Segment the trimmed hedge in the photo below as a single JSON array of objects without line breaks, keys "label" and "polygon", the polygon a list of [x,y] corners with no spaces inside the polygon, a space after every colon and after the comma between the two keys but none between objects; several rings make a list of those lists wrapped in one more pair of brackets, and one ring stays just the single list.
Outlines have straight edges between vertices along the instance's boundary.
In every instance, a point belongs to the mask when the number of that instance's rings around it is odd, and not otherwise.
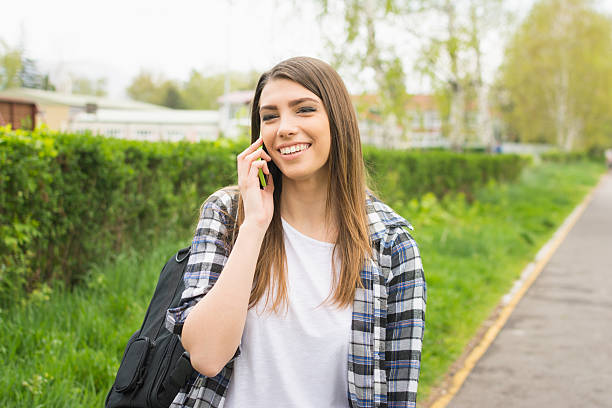
[{"label": "trimmed hedge", "polygon": [[170,229],[186,229],[197,220],[198,203],[219,186],[232,183],[235,179],[235,146],[222,143],[152,143],[111,139],[95,136],[44,132],[9,131],[0,127],[0,305],[5,306],[9,299],[48,281],[60,279],[70,285],[81,279],[89,262],[106,256],[132,240],[147,240]]},{"label": "trimmed hedge", "polygon": [[364,147],[364,157],[371,176],[373,187],[390,203],[406,203],[413,198],[422,196],[430,191],[440,198],[451,192],[463,192],[470,201],[475,189],[492,181],[504,182],[516,180],[525,166],[531,161],[528,157],[516,155],[493,155],[478,153],[456,153],[448,151],[417,151],[383,150],[370,147]]},{"label": "trimmed hedge", "polygon": [[[0,128],[0,306],[5,307],[14,299],[52,279],[70,285],[82,279],[89,263],[119,250],[127,242],[145,242],[169,231],[187,231],[197,220],[199,205],[211,193],[222,186],[235,183],[235,155],[246,147],[248,141],[233,142],[225,140],[195,143],[146,142],[111,139],[98,136],[69,134],[38,130],[33,132]],[[509,155],[497,156],[443,152],[422,153],[365,148],[364,154],[376,191],[392,205],[432,192],[440,196],[452,191],[462,191],[469,197],[475,188],[492,180],[514,180],[526,162],[522,157]]]},{"label": "trimmed hedge", "polygon": [[544,153],[540,155],[541,159],[546,162],[561,163],[573,163],[583,161],[605,162],[605,159],[603,151],[595,150],[594,151],[572,152],[567,152],[553,151]]}]

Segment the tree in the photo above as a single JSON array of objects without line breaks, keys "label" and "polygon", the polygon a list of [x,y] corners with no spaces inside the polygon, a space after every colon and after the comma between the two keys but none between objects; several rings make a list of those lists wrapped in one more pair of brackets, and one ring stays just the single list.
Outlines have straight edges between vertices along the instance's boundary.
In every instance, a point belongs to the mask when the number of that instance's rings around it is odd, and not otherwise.
[{"label": "tree", "polygon": [[192,70],[190,76],[183,89],[183,98],[187,106],[191,109],[208,109],[210,110],[218,108],[217,98],[223,94],[224,88],[224,78],[220,75],[209,77],[204,76],[203,74],[195,70]]},{"label": "tree", "polygon": [[474,77],[473,81],[475,94],[475,98],[477,101],[477,111],[476,130],[479,138],[489,149],[493,149],[494,139],[494,135],[492,122],[490,113],[491,109],[489,101],[489,92],[490,86],[484,80],[484,70],[483,65],[485,56],[485,52],[483,48],[483,40],[490,33],[497,30],[499,26],[507,25],[513,18],[512,14],[503,12],[503,0],[470,0],[468,33],[469,37],[468,44],[472,50],[475,58]]},{"label": "tree", "polygon": [[5,41],[0,40],[0,44],[2,47],[2,52],[0,55],[0,89],[3,89],[21,86],[21,79],[19,75],[22,69],[23,50],[16,48],[12,48]]},{"label": "tree", "polygon": [[22,47],[12,47],[0,39],[0,44],[2,49],[0,53],[0,90],[8,88],[20,87],[50,90],[55,90],[54,85],[50,82],[48,73],[42,73],[39,69],[36,60],[26,56],[26,53]]},{"label": "tree", "polygon": [[134,78],[126,91],[130,97],[136,100],[153,104],[169,107],[175,109],[184,109],[186,106],[183,99],[181,86],[178,82],[166,79],[160,75],[156,77],[150,72],[142,70],[138,76]]},{"label": "tree", "polygon": [[[355,0],[348,0],[344,2],[339,10],[332,10],[329,0],[318,0],[322,7],[322,14],[334,18],[333,13],[342,15],[346,26],[344,30],[345,37],[335,37],[327,42],[333,53],[333,63],[337,68],[350,66],[355,67],[358,72],[372,70],[379,97],[377,113],[381,115],[386,129],[383,133],[385,145],[390,145],[389,131],[399,126],[402,132],[402,137],[406,137],[407,125],[411,118],[405,108],[409,98],[406,88],[405,79],[405,71],[402,61],[391,45],[383,45],[378,35],[379,26],[393,15],[401,10],[408,13],[413,12],[419,1]],[[341,4],[335,3],[336,7]]]},{"label": "tree", "polygon": [[612,119],[612,19],[594,11],[590,0],[542,0],[534,6],[526,20],[517,31],[506,50],[500,78],[500,102],[506,120],[522,141],[552,143],[566,151],[601,146],[612,143],[611,129]]},{"label": "tree", "polygon": [[184,109],[185,105],[183,101],[179,87],[174,81],[165,81],[161,86],[161,96],[162,98],[159,104],[173,109]]},{"label": "tree", "polygon": [[459,16],[456,2],[449,0],[431,2],[429,8],[441,16],[442,28],[437,30],[439,34],[431,36],[427,39],[422,54],[419,67],[421,72],[429,76],[434,84],[442,88],[441,91],[447,95],[449,100],[448,135],[451,145],[455,149],[460,149],[465,139],[464,119],[465,115],[465,96],[470,76],[466,69],[469,65],[464,62],[467,58],[468,41],[466,37],[466,30],[462,30],[457,21]]},{"label": "tree", "polygon": [[107,92],[106,88],[107,86],[107,82],[106,78],[92,79],[85,77],[72,77],[72,93],[75,94],[87,95],[100,96],[106,96]]},{"label": "tree", "polygon": [[39,70],[37,66],[36,61],[30,58],[22,58],[21,65],[20,73],[19,74],[21,86],[28,88],[40,89],[43,88],[44,82],[44,76]]},{"label": "tree", "polygon": [[142,70],[138,76],[134,78],[127,90],[129,96],[136,100],[153,104],[165,106],[175,109],[182,109],[186,107],[182,97],[182,92],[180,84],[175,81],[166,79],[160,75],[156,77],[150,72]]},{"label": "tree", "polygon": [[[218,98],[223,95],[225,88],[225,73],[206,75],[196,70],[192,70],[189,80],[185,83],[182,92],[183,98],[188,109],[219,109]],[[229,72],[230,85],[230,89],[237,90],[254,90],[259,76],[258,72],[253,71],[249,72]]]},{"label": "tree", "polygon": [[[161,76],[156,77],[148,71],[143,71],[135,78],[127,89],[128,95],[134,99],[150,103],[166,106],[177,109],[201,109],[215,110],[219,108],[218,99],[224,92],[225,73],[215,74],[207,76],[196,70],[192,70],[189,79],[184,83],[166,79]],[[255,72],[230,72],[231,89],[238,90],[249,90],[254,89],[259,74]]]},{"label": "tree", "polygon": [[162,98],[160,95],[160,84],[163,79],[161,78],[154,78],[152,73],[142,69],[138,76],[133,79],[132,82],[126,90],[128,95],[135,100],[150,103],[157,104],[161,102]]},{"label": "tree", "polygon": [[[358,66],[360,71],[370,69],[376,72],[374,76],[382,102],[382,114],[393,118],[396,123],[405,128],[410,118],[405,108],[408,98],[405,81],[407,72],[415,70],[429,79],[439,94],[448,100],[447,134],[454,148],[460,148],[465,141],[466,99],[468,95],[482,96],[486,102],[486,94],[481,90],[484,86],[480,61],[484,56],[481,37],[494,28],[492,24],[487,25],[484,20],[501,11],[502,0],[351,0],[346,2],[342,13],[346,26],[346,37],[330,43],[336,57],[336,66],[349,65]],[[408,66],[395,47],[403,42],[422,44],[414,66]],[[329,14],[330,3],[325,0],[320,0],[325,13]],[[472,92],[473,86],[479,86],[479,92]],[[351,45],[358,45],[351,54]],[[482,120],[483,126],[488,123]]]}]

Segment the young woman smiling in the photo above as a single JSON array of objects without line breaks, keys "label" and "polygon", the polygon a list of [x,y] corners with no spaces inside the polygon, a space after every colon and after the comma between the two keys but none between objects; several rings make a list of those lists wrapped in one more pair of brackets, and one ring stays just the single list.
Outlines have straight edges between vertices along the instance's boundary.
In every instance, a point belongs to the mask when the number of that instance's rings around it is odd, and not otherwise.
[{"label": "young woman smiling", "polygon": [[[227,187],[212,194],[203,205],[188,264],[181,306],[168,311],[167,328],[179,334],[197,373],[175,399],[171,407],[415,407],[425,318],[426,288],[419,251],[408,231],[410,224],[368,191],[356,116],[343,80],[329,65],[317,59],[300,57],[283,61],[261,76],[254,96],[251,120],[252,144],[237,156],[238,186]],[[260,168],[267,177],[267,186],[261,189],[258,174]]]}]

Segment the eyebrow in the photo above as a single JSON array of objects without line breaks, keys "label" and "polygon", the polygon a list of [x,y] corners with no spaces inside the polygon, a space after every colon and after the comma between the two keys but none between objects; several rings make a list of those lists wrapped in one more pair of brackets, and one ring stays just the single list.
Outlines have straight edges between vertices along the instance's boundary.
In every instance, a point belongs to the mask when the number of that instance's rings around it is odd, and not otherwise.
[{"label": "eyebrow", "polygon": [[[295,106],[308,101],[313,102],[318,104],[320,102],[315,99],[307,97],[303,97],[305,98],[301,98],[290,101],[288,104],[291,107]],[[260,107],[260,110],[273,110],[277,109],[276,105],[267,105]]]}]

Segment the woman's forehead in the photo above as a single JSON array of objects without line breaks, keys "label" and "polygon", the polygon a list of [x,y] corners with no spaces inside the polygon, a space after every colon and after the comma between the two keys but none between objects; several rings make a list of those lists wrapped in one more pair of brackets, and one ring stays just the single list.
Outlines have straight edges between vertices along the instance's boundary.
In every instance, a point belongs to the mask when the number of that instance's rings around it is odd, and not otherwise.
[{"label": "woman's forehead", "polygon": [[275,105],[287,103],[287,102],[303,98],[313,99],[321,103],[321,99],[315,94],[300,84],[292,80],[283,78],[277,78],[269,81],[262,90],[260,97],[260,106]]}]

